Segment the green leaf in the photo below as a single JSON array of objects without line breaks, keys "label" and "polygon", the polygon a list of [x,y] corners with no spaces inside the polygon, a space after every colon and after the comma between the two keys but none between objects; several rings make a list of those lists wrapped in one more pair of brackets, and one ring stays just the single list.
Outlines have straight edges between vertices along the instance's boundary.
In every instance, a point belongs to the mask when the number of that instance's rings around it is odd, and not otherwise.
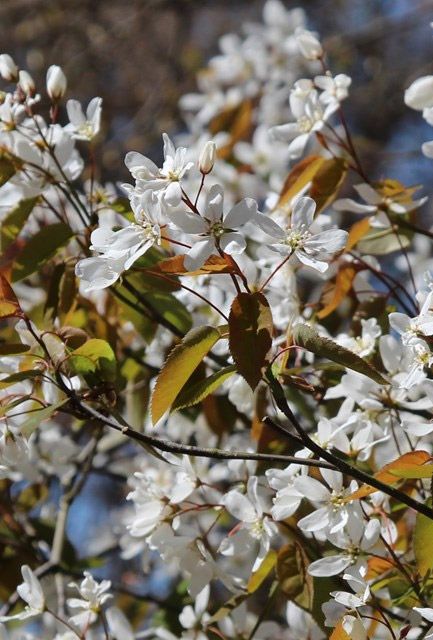
[{"label": "green leaf", "polygon": [[5,355],[14,355],[21,354],[27,352],[31,348],[27,345],[22,343],[0,343],[0,356]]},{"label": "green leaf", "polygon": [[24,381],[30,379],[40,378],[42,375],[42,370],[24,370],[26,371],[21,371],[10,375],[0,381],[0,390],[18,382]]},{"label": "green leaf", "polygon": [[238,372],[243,376],[254,391],[262,376],[262,369],[266,362],[266,357],[272,345],[272,316],[268,301],[261,292],[241,293],[235,298],[231,307],[229,318],[229,343],[230,351],[236,364]]},{"label": "green leaf", "polygon": [[388,384],[385,378],[371,365],[366,361],[351,351],[339,345],[328,338],[321,336],[310,326],[303,324],[298,324],[293,327],[292,332],[293,339],[296,344],[304,348],[318,356],[326,358],[349,369],[353,370],[370,378],[379,384]]},{"label": "green leaf", "polygon": [[60,401],[54,404],[44,408],[35,410],[28,414],[29,416],[25,421],[20,424],[20,431],[25,437],[29,437],[39,426],[43,421],[50,419],[57,410],[68,401],[67,396]]},{"label": "green leaf", "polygon": [[291,601],[293,601],[304,609],[311,610],[314,598],[314,585],[313,578],[307,571],[309,560],[300,544],[293,542],[284,546],[279,550],[277,559],[276,572],[281,592]]},{"label": "green leaf", "polygon": [[157,379],[152,397],[151,406],[152,419],[154,424],[159,420],[174,402],[183,386],[216,342],[220,339],[221,335],[217,328],[209,326],[202,326],[190,330],[184,337],[181,342],[172,349]]},{"label": "green leaf", "polygon": [[105,340],[99,339],[90,339],[71,353],[68,362],[74,373],[82,376],[91,384],[98,381],[112,381],[116,380],[117,366],[115,355],[110,345]]},{"label": "green leaf", "polygon": [[28,241],[14,263],[14,267],[12,273],[12,281],[18,281],[27,277],[39,269],[63,246],[64,246],[73,235],[71,228],[67,225],[63,223],[57,223],[42,228]]},{"label": "green leaf", "polygon": [[21,200],[7,215],[2,221],[0,235],[0,250],[5,251],[10,244],[12,244],[21,231],[31,212],[39,199],[38,197],[29,198]]},{"label": "green leaf", "polygon": [[385,255],[397,251],[401,251],[402,247],[406,248],[410,245],[413,234],[410,230],[404,229],[398,229],[398,236],[391,227],[384,229],[380,229],[374,228],[359,241],[356,248],[363,254],[374,255]]},{"label": "green leaf", "polygon": [[172,406],[172,410],[178,410],[198,404],[200,402],[213,392],[235,373],[236,369],[235,365],[231,365],[216,372],[207,378],[196,383],[191,386],[185,386],[179,394]]},{"label": "green leaf", "polygon": [[[430,573],[433,569],[433,520],[420,513],[417,513],[414,534],[414,551],[416,563],[419,573],[423,577]],[[429,500],[427,504],[431,504],[431,500]]]},{"label": "green leaf", "polygon": [[161,292],[155,292],[143,293],[141,297],[148,303],[151,308],[155,310],[168,321],[184,334],[188,332],[192,326],[192,320],[190,312],[187,309],[177,298],[169,293]]}]

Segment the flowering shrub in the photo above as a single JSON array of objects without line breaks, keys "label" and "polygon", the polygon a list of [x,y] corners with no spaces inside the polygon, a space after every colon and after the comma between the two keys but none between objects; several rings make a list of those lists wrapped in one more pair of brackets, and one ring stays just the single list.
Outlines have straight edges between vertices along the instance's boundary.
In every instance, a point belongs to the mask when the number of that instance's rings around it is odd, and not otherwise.
[{"label": "flowering shrub", "polygon": [[[433,275],[428,270],[432,233],[416,219],[425,199],[393,178],[373,182],[364,168],[343,112],[352,80],[333,71],[318,37],[306,29],[302,9],[287,11],[278,0],[266,1],[262,24],[246,25],[244,36],[225,35],[219,52],[198,77],[198,92],[180,99],[188,132],[173,140],[164,132],[162,164],[132,150],[125,158],[130,184],[98,185],[95,144],[100,128],[102,100],[95,96],[85,109],[75,100],[65,100],[68,82],[61,68],[51,65],[42,97],[34,80],[6,54],[0,55],[0,74],[8,85],[0,105],[1,265],[0,483],[1,638],[88,639],[262,639],[433,638],[433,509],[431,504],[433,425]],[[67,524],[82,517],[73,505],[90,477],[121,484],[128,502],[112,505],[109,521],[96,521],[86,533],[84,555],[69,542]],[[406,91],[405,102],[433,125],[433,76],[417,79]],[[424,154],[433,157],[432,142],[424,143]]]}]

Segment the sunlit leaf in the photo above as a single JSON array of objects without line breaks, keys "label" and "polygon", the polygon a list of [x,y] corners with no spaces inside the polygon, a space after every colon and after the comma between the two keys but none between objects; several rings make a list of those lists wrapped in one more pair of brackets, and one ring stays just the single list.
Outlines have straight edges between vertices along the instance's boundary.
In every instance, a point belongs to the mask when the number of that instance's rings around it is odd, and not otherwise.
[{"label": "sunlit leaf", "polygon": [[116,377],[116,373],[117,367],[115,355],[110,345],[105,341],[101,339],[91,339],[86,341],[83,345],[73,351],[69,356],[68,363],[74,373],[82,376],[91,381],[98,380],[113,381]]},{"label": "sunlit leaf", "polygon": [[[400,456],[395,460],[386,465],[373,476],[385,484],[393,485],[402,480],[396,473],[401,470],[404,472],[408,468],[412,470],[417,466],[420,468],[427,462],[431,462],[431,456],[427,451],[421,450],[409,452]],[[348,501],[363,498],[379,490],[367,484],[362,486],[356,491],[345,498]]]},{"label": "sunlit leaf", "polygon": [[197,404],[203,400],[217,389],[236,372],[236,368],[233,364],[216,372],[204,380],[199,381],[190,386],[186,385],[179,394],[172,406],[172,410],[179,410]]},{"label": "sunlit leaf", "polygon": [[22,315],[22,311],[18,300],[7,278],[0,272],[0,318],[14,317],[18,317]]},{"label": "sunlit leaf", "polygon": [[184,337],[181,342],[172,349],[159,375],[152,395],[151,408],[152,419],[154,424],[160,419],[171,406],[181,390],[191,375],[221,336],[220,332],[216,328],[209,326],[202,326],[190,330]]},{"label": "sunlit leaf", "polygon": [[281,191],[277,204],[275,208],[283,208],[290,205],[291,201],[311,182],[316,174],[326,161],[326,158],[319,156],[309,156],[295,165],[287,177]]},{"label": "sunlit leaf", "polygon": [[308,195],[316,201],[316,213],[319,213],[333,202],[337,196],[341,185],[347,173],[347,162],[342,158],[331,158],[325,160],[314,175],[312,180],[312,184]]},{"label": "sunlit leaf", "polygon": [[322,298],[323,308],[317,313],[317,317],[321,319],[325,318],[338,308],[338,307],[352,289],[353,281],[357,273],[355,268],[350,264],[344,264],[337,273],[334,283],[330,285],[330,288],[325,291]]},{"label": "sunlit leaf", "polygon": [[253,573],[251,575],[248,581],[247,587],[248,593],[254,593],[262,585],[265,580],[273,570],[277,562],[278,554],[272,548],[267,554],[260,565],[258,569]]},{"label": "sunlit leaf", "polygon": [[433,520],[420,513],[417,513],[414,534],[414,550],[417,568],[421,576],[425,576],[429,573],[433,571]]}]

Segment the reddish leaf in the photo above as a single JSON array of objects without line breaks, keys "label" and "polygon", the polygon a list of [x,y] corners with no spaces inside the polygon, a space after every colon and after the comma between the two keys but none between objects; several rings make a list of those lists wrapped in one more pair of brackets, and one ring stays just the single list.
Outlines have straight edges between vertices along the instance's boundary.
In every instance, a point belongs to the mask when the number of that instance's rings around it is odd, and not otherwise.
[{"label": "reddish leaf", "polygon": [[254,390],[260,381],[262,374],[262,369],[266,362],[266,356],[272,345],[272,316],[268,302],[263,294],[257,293],[241,293],[235,299],[232,305],[229,318],[229,347],[239,372]]}]

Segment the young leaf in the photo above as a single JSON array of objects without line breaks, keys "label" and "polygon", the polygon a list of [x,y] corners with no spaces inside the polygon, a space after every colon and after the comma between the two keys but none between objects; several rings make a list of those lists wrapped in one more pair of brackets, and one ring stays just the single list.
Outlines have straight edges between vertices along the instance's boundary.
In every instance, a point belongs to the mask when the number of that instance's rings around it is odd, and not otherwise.
[{"label": "young leaf", "polygon": [[38,197],[36,197],[20,200],[17,205],[10,211],[2,221],[0,235],[0,250],[5,251],[10,244],[14,241],[19,234],[28,218],[35,205],[38,201]]},{"label": "young leaf", "polygon": [[308,183],[311,182],[316,174],[326,161],[326,159],[320,156],[309,156],[295,165],[287,177],[281,191],[279,199],[275,208],[278,209],[290,205],[291,200],[300,193],[301,190],[305,188]]},{"label": "young leaf", "polygon": [[22,311],[18,300],[9,282],[5,276],[0,273],[0,318],[17,317],[22,315]]},{"label": "young leaf", "polygon": [[417,513],[416,522],[414,532],[414,551],[417,567],[420,575],[424,577],[433,570],[433,520],[420,513]]},{"label": "young leaf", "polygon": [[249,594],[253,593],[259,589],[259,588],[274,568],[277,562],[277,552],[271,548],[263,560],[257,571],[251,574],[247,586],[247,590]]},{"label": "young leaf", "polygon": [[190,376],[221,336],[220,332],[216,328],[208,326],[202,326],[190,330],[178,345],[176,345],[170,353],[157,379],[151,402],[151,408],[152,420],[155,425],[169,408]]},{"label": "young leaf", "polygon": [[0,187],[10,180],[11,177],[16,173],[17,169],[16,164],[13,159],[13,156],[3,149],[0,152]]},{"label": "young leaf", "polygon": [[35,410],[28,414],[29,417],[23,422],[20,425],[20,431],[25,437],[29,437],[42,422],[51,418],[58,409],[68,401],[67,396],[60,401],[54,404],[44,408]]},{"label": "young leaf", "polygon": [[[395,484],[402,479],[398,475],[400,471],[404,472],[409,469],[413,471],[414,468],[425,469],[425,463],[431,461],[431,456],[427,451],[421,450],[408,452],[386,465],[373,476],[385,484]],[[359,500],[379,490],[367,484],[362,486],[356,491],[348,496],[345,500]]]},{"label": "young leaf", "polygon": [[238,372],[244,377],[254,391],[262,376],[262,369],[266,362],[266,357],[272,345],[272,316],[268,301],[262,293],[256,292],[254,293],[240,293],[235,299],[231,307],[229,318],[229,347],[237,367]]},{"label": "young leaf", "polygon": [[179,410],[199,403],[212,393],[236,372],[236,368],[233,364],[216,372],[204,380],[201,380],[191,386],[185,386],[180,392],[172,406],[172,410]]},{"label": "young leaf", "polygon": [[344,264],[339,270],[335,279],[335,283],[325,290],[322,298],[322,302],[325,306],[317,313],[317,317],[320,319],[324,318],[331,314],[340,304],[351,290],[354,279],[356,275],[356,269],[350,264]]},{"label": "young leaf", "polygon": [[370,378],[379,384],[388,384],[386,380],[382,376],[373,366],[353,352],[339,345],[328,338],[319,335],[312,327],[302,324],[298,324],[293,327],[292,332],[293,339],[296,344],[303,347],[318,356],[326,358],[349,369],[353,370]]},{"label": "young leaf", "polygon": [[311,610],[314,598],[314,585],[313,578],[307,571],[309,560],[301,546],[297,542],[287,544],[280,549],[278,553],[276,571],[280,589],[289,600],[293,601],[304,609]]},{"label": "young leaf", "polygon": [[331,158],[325,160],[313,177],[312,184],[309,193],[310,197],[316,201],[316,215],[334,201],[338,194],[339,189],[347,173],[347,162],[342,158]]},{"label": "young leaf", "polygon": [[[347,634],[343,626],[343,622],[344,621],[340,620],[334,629],[329,639],[330,640],[351,640],[350,636]],[[367,638],[366,634],[364,638]]]},{"label": "young leaf", "polygon": [[110,345],[105,340],[99,339],[91,339],[86,341],[83,345],[73,351],[70,355],[68,362],[74,373],[78,375],[81,375],[91,383],[102,380],[107,381],[114,381],[116,377],[116,372],[117,368],[115,355]]},{"label": "young leaf", "polygon": [[36,271],[63,246],[66,244],[73,234],[71,228],[67,225],[63,223],[57,223],[42,228],[28,241],[21,252],[18,256],[15,262],[12,274],[12,281],[15,282],[27,277]]}]

